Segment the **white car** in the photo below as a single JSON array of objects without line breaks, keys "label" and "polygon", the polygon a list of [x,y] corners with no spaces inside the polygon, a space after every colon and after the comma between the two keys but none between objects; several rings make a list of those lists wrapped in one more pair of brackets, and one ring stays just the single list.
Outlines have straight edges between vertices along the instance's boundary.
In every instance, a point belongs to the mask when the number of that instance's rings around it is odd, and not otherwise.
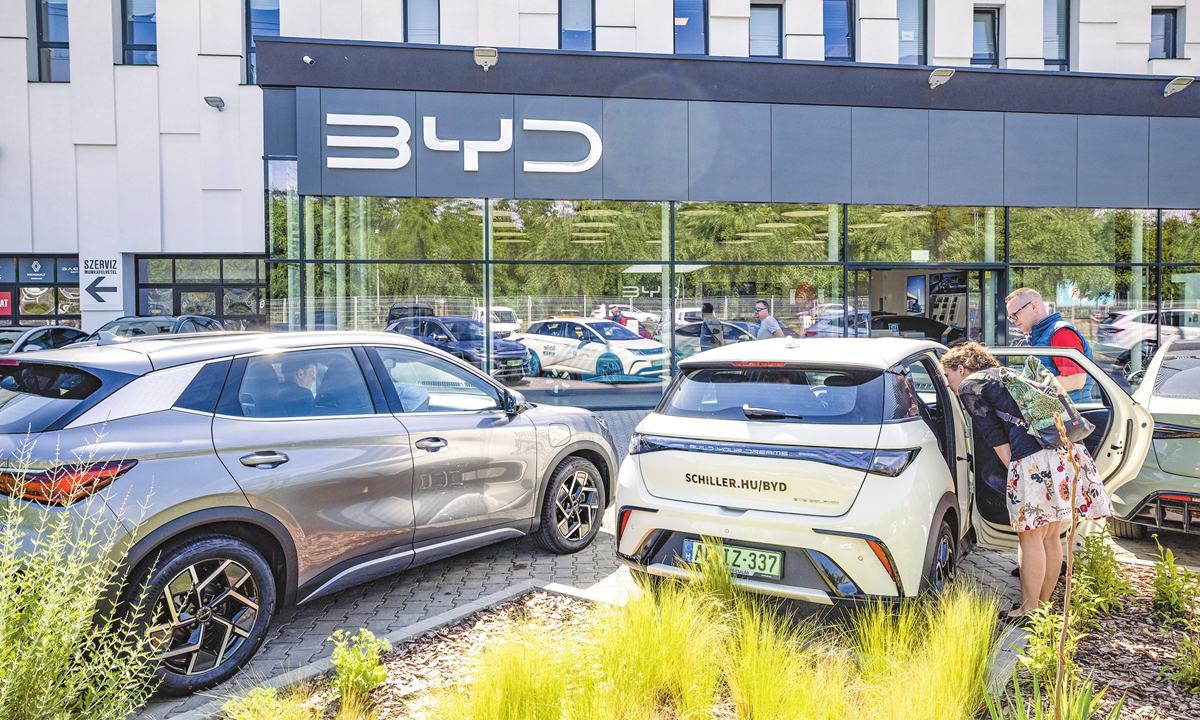
[{"label": "white car", "polygon": [[[502,338],[515,340],[516,336],[520,334],[522,322],[513,309],[502,306],[491,306],[491,330]],[[481,323],[485,322],[485,307],[475,307],[473,316],[475,320]]]},{"label": "white car", "polygon": [[660,315],[650,312],[643,311],[636,307],[628,304],[602,305],[592,312],[592,318],[606,319],[610,316],[611,308],[616,307],[625,316],[637,320],[639,324],[646,324],[647,322],[657,324],[660,320]]},{"label": "white car", "polygon": [[[970,530],[982,545],[1015,549],[1016,536],[1007,523],[1002,469],[997,487],[974,477],[975,468],[996,456],[991,448],[973,438],[956,397],[947,388],[937,361],[946,348],[934,342],[901,338],[792,340],[785,338],[723,346],[685,359],[657,409],[640,422],[620,471],[616,495],[617,557],[636,572],[665,577],[687,577],[681,564],[697,560],[703,538],[719,538],[736,585],[750,591],[819,604],[870,599],[910,597],[927,588],[939,590],[952,575]],[[1039,348],[1038,355],[1071,357],[1098,382],[1097,402],[1079,406],[1099,429],[1086,441],[1110,493],[1137,475],[1154,430],[1149,415],[1095,365],[1073,349]],[[1023,364],[1026,348],[993,348],[993,353]]]},{"label": "white car", "polygon": [[643,337],[625,327],[611,321],[600,319],[570,318],[545,320],[533,323],[518,340],[530,350],[529,376],[551,373],[586,379],[599,377],[610,378],[632,378],[659,379],[669,371],[668,353],[661,343]]},{"label": "white car", "polygon": [[1142,353],[1142,368],[1146,367],[1157,346],[1160,332],[1162,343],[1176,339],[1200,339],[1200,309],[1164,309],[1160,311],[1150,310],[1137,310],[1109,312],[1107,316],[1096,328],[1096,339],[1092,347],[1097,354],[1108,357],[1123,365],[1130,363],[1133,348],[1138,347]]}]

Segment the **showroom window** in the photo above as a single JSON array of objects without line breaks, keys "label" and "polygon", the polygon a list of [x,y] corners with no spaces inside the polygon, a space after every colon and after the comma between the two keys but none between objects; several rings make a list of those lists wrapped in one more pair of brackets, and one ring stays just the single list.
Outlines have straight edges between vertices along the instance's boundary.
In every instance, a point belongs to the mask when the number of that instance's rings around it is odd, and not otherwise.
[{"label": "showroom window", "polygon": [[854,60],[854,5],[852,0],[823,0],[823,21],[825,52],[825,59],[830,60]]},{"label": "showroom window", "polygon": [[594,50],[594,0],[560,0],[559,14],[560,26],[560,49],[573,50]]},{"label": "showroom window", "polygon": [[1149,58],[1154,59],[1171,59],[1177,57],[1177,27],[1178,11],[1174,9],[1153,9],[1151,15],[1151,37]]},{"label": "showroom window", "polygon": [[68,325],[74,327],[80,327],[78,258],[74,256],[62,257],[44,256],[0,257],[0,326]]},{"label": "showroom window", "polygon": [[39,80],[43,82],[70,82],[70,73],[68,19],[68,0],[37,0],[37,43]]},{"label": "showroom window", "polygon": [[157,65],[156,0],[123,0],[123,39],[124,63],[135,65]]},{"label": "showroom window", "polygon": [[440,15],[439,0],[405,0],[405,42],[428,44],[440,44]]},{"label": "showroom window", "polygon": [[999,68],[998,44],[999,8],[976,8],[974,12],[973,25],[973,49],[971,64],[976,66]]},{"label": "showroom window", "polygon": [[751,5],[750,9],[749,38],[749,55],[753,57],[782,57],[782,5]]},{"label": "showroom window", "polygon": [[908,65],[926,65],[926,22],[927,4],[926,0],[897,0],[897,5],[899,36],[899,64]]},{"label": "showroom window", "polygon": [[279,0],[247,0],[247,16],[246,20],[247,36],[246,40],[247,54],[247,84],[256,84],[257,78],[257,64],[254,37],[276,37],[280,36]]},{"label": "showroom window", "polygon": [[195,256],[187,257],[137,256],[137,315],[143,316],[191,314],[215,318],[230,330],[266,329],[266,270],[262,256],[250,255],[229,257]]},{"label": "showroom window", "polygon": [[1053,71],[1069,71],[1069,12],[1070,0],[1044,0],[1044,13],[1043,17],[1045,70]]},{"label": "showroom window", "polygon": [[707,0],[674,0],[674,54],[691,55],[703,55],[708,53],[707,36]]}]

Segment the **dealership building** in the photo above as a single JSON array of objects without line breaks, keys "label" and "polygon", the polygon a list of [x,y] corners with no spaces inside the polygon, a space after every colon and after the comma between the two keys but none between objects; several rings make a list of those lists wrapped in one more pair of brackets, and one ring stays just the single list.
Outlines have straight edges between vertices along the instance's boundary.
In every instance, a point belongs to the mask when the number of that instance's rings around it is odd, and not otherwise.
[{"label": "dealership building", "polygon": [[[706,302],[727,325],[726,338],[754,332],[752,306],[763,299],[796,336],[912,335],[1002,343],[1011,338],[1002,298],[1014,287],[1033,286],[1082,329],[1116,369],[1136,369],[1144,351],[1166,338],[1200,334],[1200,84],[1200,1],[966,0],[259,0],[16,0],[0,16],[0,324],[70,324],[92,329],[119,315],[201,314],[241,329],[382,329],[390,313],[472,317],[543,333],[542,377],[521,382],[534,399],[613,406],[651,403],[676,359],[706,347],[695,320]],[[570,318],[605,314],[614,303],[669,355],[655,365]]]}]

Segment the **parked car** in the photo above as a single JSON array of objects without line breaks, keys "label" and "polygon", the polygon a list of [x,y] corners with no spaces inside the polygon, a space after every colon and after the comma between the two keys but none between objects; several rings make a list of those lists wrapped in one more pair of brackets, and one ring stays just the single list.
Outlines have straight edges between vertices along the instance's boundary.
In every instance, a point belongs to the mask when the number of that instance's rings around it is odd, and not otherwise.
[{"label": "parked car", "polygon": [[[400,319],[388,326],[387,331],[411,337],[463,360],[480,369],[484,369],[485,341],[485,329],[483,324],[470,318],[449,316],[438,318],[427,317]],[[530,352],[518,342],[503,340],[498,333],[493,333],[493,358],[489,371],[492,376],[510,384],[516,383],[524,376],[529,364]]]},{"label": "parked car", "polygon": [[[735,585],[749,591],[823,605],[880,598],[902,598],[942,586],[952,576],[969,532],[984,546],[1016,549],[1016,536],[1009,525],[1001,488],[974,479],[974,469],[993,448],[971,434],[958,401],[945,384],[937,360],[946,347],[929,341],[890,337],[865,339],[770,340],[728,345],[686,358],[656,409],[638,425],[619,475],[616,517],[618,559],[640,574],[687,578],[685,564],[697,560],[705,537],[721,538]],[[1150,443],[1150,416],[1093,363],[1073,349],[1038,348],[1039,356],[1069,357],[1089,372],[1101,390],[1099,401],[1078,407],[1098,428],[1086,441],[1109,492],[1117,492],[1136,475]],[[1012,363],[1023,363],[1028,349],[995,347],[994,353]]]},{"label": "parked car", "polygon": [[390,324],[396,320],[411,317],[432,317],[437,315],[432,306],[425,304],[396,303],[392,305],[386,318],[385,325]]},{"label": "parked car", "polygon": [[1117,537],[1135,538],[1143,536],[1147,527],[1200,535],[1200,340],[1177,340],[1167,341],[1149,364],[1132,398],[1147,408],[1155,421],[1152,447],[1137,477],[1112,496],[1115,518],[1109,522]]},{"label": "parked car", "polygon": [[[39,352],[0,365],[0,452],[7,461],[27,447],[33,464],[19,486],[11,474],[0,475],[0,491],[22,493],[22,533],[34,531],[42,514],[95,515],[103,533],[111,531],[124,557],[124,601],[145,588],[153,603],[148,632],[158,651],[161,691],[175,694],[201,690],[228,679],[252,657],[280,609],[496,541],[529,535],[550,552],[574,553],[594,541],[610,496],[617,458],[607,428],[593,413],[575,408],[535,406],[460,360],[402,335],[373,332],[308,332],[143,340]],[[60,458],[84,458],[68,466]]]},{"label": "parked car", "polygon": [[84,338],[87,334],[78,329],[67,326],[51,325],[31,328],[21,327],[0,327],[0,354],[10,354],[63,347]]},{"label": "parked car", "polygon": [[181,315],[177,316],[128,316],[119,318],[104,325],[78,342],[98,341],[101,333],[108,333],[121,338],[130,338],[187,333],[210,332],[218,332],[226,330],[217,321],[207,317],[191,315]]},{"label": "parked car", "polygon": [[[679,326],[674,330],[675,342],[675,355],[677,360],[692,356],[697,353],[717,347],[700,321]],[[754,332],[745,328],[741,323],[731,322],[722,322],[722,344],[752,341],[756,339]]]},{"label": "parked car", "polygon": [[644,338],[627,328],[608,320],[575,318],[543,320],[532,324],[519,340],[530,351],[529,375],[535,377],[544,373],[555,373],[583,379],[598,378],[659,379],[669,372],[668,356],[665,347],[659,342]]},{"label": "parked car", "polygon": [[610,317],[611,308],[615,307],[625,316],[636,320],[641,324],[651,323],[656,324],[660,322],[661,316],[655,313],[644,311],[630,304],[601,304],[592,312],[591,317],[605,319]]},{"label": "parked car", "polygon": [[845,326],[850,323],[852,335],[856,327],[860,330],[865,330],[870,321],[871,311],[865,310],[851,311],[849,323],[845,312],[841,310],[836,310],[820,315],[815,322],[805,329],[804,336],[810,338],[840,338],[845,336]]},{"label": "parked car", "polygon": [[[492,306],[491,311],[491,330],[501,338],[512,338],[521,332],[522,322],[513,309],[501,306]],[[485,311],[484,307],[475,307],[474,312],[474,320],[480,323],[484,323]]]}]

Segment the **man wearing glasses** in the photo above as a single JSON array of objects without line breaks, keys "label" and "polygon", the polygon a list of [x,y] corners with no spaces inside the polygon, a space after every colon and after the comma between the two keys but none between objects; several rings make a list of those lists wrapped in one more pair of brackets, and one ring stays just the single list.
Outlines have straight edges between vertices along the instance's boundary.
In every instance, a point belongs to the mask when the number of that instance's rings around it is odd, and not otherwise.
[{"label": "man wearing glasses", "polygon": [[783,338],[785,334],[780,324],[775,318],[771,316],[769,306],[765,301],[759,300],[755,306],[755,318],[760,322],[756,339],[761,340],[768,339],[772,337]]},{"label": "man wearing glasses", "polygon": [[[1039,292],[1030,288],[1019,288],[1006,297],[1006,307],[1009,322],[1029,336],[1029,346],[1074,348],[1090,360],[1094,359],[1090,345],[1075,326],[1063,319],[1060,313],[1049,313]],[[1075,403],[1091,401],[1094,382],[1078,364],[1066,358],[1042,358],[1044,364],[1050,372],[1057,376],[1060,383]]]}]

